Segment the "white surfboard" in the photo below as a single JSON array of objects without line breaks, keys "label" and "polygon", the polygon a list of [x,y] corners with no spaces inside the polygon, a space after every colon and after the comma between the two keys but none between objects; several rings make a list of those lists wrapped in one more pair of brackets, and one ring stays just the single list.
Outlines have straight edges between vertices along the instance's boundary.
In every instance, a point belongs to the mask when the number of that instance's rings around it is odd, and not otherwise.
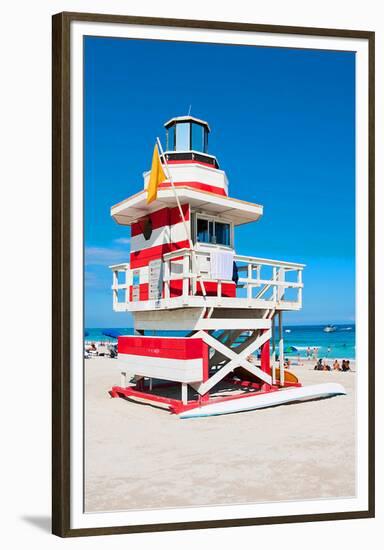
[{"label": "white surfboard", "polygon": [[345,395],[346,391],[342,385],[337,383],[325,383],[301,387],[295,387],[258,395],[250,394],[249,397],[235,398],[230,400],[213,403],[193,409],[185,411],[179,414],[180,419],[203,417],[212,416],[242,412],[280,405],[292,402],[339,395]]}]

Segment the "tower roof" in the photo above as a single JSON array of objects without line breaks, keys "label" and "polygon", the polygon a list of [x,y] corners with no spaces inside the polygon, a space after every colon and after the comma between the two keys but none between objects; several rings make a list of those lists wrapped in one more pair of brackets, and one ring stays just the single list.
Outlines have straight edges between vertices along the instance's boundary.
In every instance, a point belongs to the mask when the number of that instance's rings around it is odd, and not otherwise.
[{"label": "tower roof", "polygon": [[178,123],[187,122],[194,122],[201,125],[205,126],[207,128],[208,132],[210,132],[210,128],[208,123],[207,122],[192,116],[188,115],[185,116],[173,117],[164,124],[164,127],[168,129],[168,128],[174,124]]},{"label": "tower roof", "polygon": [[[234,225],[241,225],[258,220],[263,214],[263,207],[260,205],[192,188],[187,186],[177,187],[177,194],[181,204],[188,204],[195,209],[203,209],[207,214],[223,215],[227,218],[231,219]],[[144,190],[111,207],[111,215],[118,224],[125,225],[130,225],[145,216],[162,208],[169,207],[174,207],[178,205],[173,189],[167,187],[158,189],[157,199],[149,204],[147,202],[147,192]]]}]

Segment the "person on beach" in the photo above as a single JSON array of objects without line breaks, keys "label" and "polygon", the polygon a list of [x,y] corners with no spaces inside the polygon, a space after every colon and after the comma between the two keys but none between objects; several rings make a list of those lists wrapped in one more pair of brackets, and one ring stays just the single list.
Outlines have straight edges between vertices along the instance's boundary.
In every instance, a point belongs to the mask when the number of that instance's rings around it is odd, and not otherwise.
[{"label": "person on beach", "polygon": [[342,369],[343,372],[346,372],[351,370],[350,367],[350,361],[348,360],[343,360]]},{"label": "person on beach", "polygon": [[311,356],[311,348],[309,347],[308,346],[306,352],[307,360],[310,360]]},{"label": "person on beach", "polygon": [[320,358],[315,365],[314,370],[323,370],[322,359],[323,358]]},{"label": "person on beach", "polygon": [[348,360],[343,360],[342,363],[341,370],[344,372],[350,371],[350,361]]},{"label": "person on beach", "polygon": [[336,359],[333,364],[333,370],[335,370],[340,371],[341,369],[340,365],[337,359]]}]

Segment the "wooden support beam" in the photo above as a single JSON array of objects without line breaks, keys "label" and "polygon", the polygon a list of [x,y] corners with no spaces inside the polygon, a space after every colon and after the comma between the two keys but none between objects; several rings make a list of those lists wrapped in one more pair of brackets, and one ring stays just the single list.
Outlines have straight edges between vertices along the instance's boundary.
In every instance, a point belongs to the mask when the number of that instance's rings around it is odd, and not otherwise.
[{"label": "wooden support beam", "polygon": [[279,327],[279,358],[280,380],[280,386],[284,386],[285,377],[284,376],[284,344],[283,337],[282,316],[282,311],[278,311]]},{"label": "wooden support beam", "polygon": [[182,383],[181,386],[181,399],[183,404],[187,404],[188,402],[188,384],[186,383]]}]

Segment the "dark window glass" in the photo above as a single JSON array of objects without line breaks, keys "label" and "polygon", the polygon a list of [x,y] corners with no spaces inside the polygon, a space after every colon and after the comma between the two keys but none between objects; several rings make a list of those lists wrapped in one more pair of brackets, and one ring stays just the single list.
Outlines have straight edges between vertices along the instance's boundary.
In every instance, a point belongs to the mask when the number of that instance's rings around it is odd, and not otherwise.
[{"label": "dark window glass", "polygon": [[173,126],[167,130],[167,150],[170,151],[171,151],[175,150],[175,126]]},{"label": "dark window glass", "polygon": [[198,218],[197,221],[197,242],[201,242],[206,243],[210,242],[209,235],[209,233],[208,220]]},{"label": "dark window glass", "polygon": [[209,221],[209,230],[208,228],[209,234],[209,242],[215,244],[216,244],[216,242],[214,232],[214,223],[211,221]]},{"label": "dark window glass", "polygon": [[219,222],[215,222],[215,230],[216,244],[220,244],[223,245],[230,246],[230,225],[226,223]]},{"label": "dark window glass", "polygon": [[204,145],[203,152],[206,153],[208,152],[208,131],[206,130],[204,130]]},{"label": "dark window glass", "polygon": [[192,123],[192,149],[196,151],[199,151],[204,152],[204,127],[198,124]]}]

